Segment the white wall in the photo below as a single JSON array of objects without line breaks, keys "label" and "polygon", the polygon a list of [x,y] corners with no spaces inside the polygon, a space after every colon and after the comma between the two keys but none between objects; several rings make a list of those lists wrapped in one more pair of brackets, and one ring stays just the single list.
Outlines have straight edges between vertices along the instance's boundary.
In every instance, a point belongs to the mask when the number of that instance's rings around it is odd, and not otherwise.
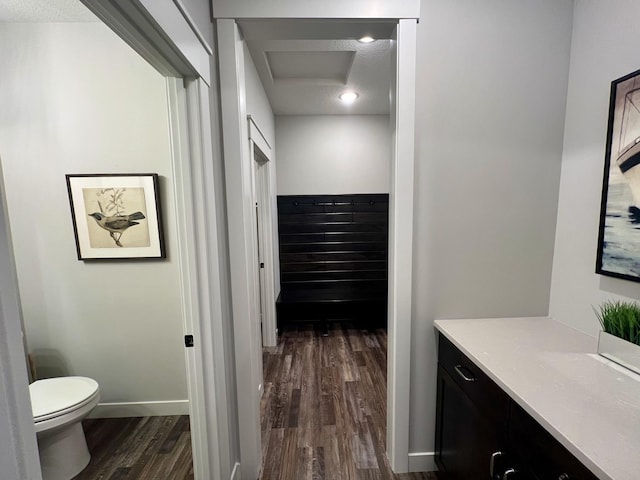
[{"label": "white wall", "polygon": [[390,160],[391,152],[389,117],[381,115],[336,115],[334,116],[276,116],[276,144],[278,153],[277,172],[277,185],[278,195],[319,194],[389,193]]},{"label": "white wall", "polygon": [[461,317],[547,315],[558,192],[572,16],[572,1],[515,2],[508,0],[457,0],[423,0],[418,30],[415,239],[414,246],[414,313],[411,376],[411,452],[432,452],[434,443],[436,364],[433,318]]},{"label": "white wall", "polygon": [[[171,181],[171,155],[164,79],[101,23],[89,24],[1,24],[0,29],[0,68],[5,74],[0,81],[0,144],[27,338],[30,350],[37,355],[40,372],[45,375],[73,374],[94,377],[101,386],[102,402],[138,402],[183,400],[187,399],[185,365],[182,338],[179,275],[176,253],[176,236]],[[82,262],[77,260],[64,174],[69,173],[107,173],[111,172],[134,173],[157,172],[161,178],[162,203],[168,259],[159,261]]]},{"label": "white wall", "polygon": [[600,328],[592,308],[607,298],[627,297],[640,299],[640,284],[595,274],[595,266],[610,90],[611,81],[640,68],[637,52],[637,26],[634,21],[640,14],[640,3],[630,0],[603,3],[593,0],[577,0],[575,6],[569,84],[555,250],[550,308],[552,317],[594,336]]}]

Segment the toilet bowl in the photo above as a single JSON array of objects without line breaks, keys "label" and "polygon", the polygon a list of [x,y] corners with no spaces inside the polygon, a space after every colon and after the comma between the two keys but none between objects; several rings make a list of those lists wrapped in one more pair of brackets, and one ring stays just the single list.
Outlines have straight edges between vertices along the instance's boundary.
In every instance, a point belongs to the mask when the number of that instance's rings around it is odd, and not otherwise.
[{"label": "toilet bowl", "polygon": [[37,437],[43,480],[70,480],[87,466],[90,460],[90,456],[81,422],[99,402],[99,387],[96,381],[87,377],[71,376],[37,380],[29,386],[35,427]]}]

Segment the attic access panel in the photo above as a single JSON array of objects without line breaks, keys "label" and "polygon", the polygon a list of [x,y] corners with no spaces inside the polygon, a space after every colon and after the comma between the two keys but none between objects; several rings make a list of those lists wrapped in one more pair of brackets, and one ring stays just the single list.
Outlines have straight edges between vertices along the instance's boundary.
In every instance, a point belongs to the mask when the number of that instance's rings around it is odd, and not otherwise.
[{"label": "attic access panel", "polygon": [[268,67],[274,82],[285,80],[323,80],[334,81],[340,84],[346,84],[348,79],[350,70],[357,52],[348,50],[344,51],[266,51],[265,54]]}]

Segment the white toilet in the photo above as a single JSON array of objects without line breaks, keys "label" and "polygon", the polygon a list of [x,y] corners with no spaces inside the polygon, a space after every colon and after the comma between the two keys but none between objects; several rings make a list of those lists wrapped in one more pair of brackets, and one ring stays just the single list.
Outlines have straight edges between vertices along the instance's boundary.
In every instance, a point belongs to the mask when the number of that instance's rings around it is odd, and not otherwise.
[{"label": "white toilet", "polygon": [[36,433],[37,437],[43,480],[70,480],[84,469],[90,461],[90,457],[81,423],[80,423],[99,402],[99,385],[95,380],[85,377],[73,376],[37,380],[29,386]]}]

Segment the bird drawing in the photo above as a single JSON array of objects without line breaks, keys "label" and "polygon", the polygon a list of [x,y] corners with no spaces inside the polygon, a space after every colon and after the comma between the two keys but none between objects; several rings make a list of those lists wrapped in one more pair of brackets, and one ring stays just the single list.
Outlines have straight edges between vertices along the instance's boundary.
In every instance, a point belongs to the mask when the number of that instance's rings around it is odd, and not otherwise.
[{"label": "bird drawing", "polygon": [[98,225],[105,230],[109,232],[110,236],[118,247],[123,247],[120,241],[122,235],[129,227],[140,224],[136,220],[141,220],[146,218],[142,212],[138,211],[129,215],[124,215],[106,216],[102,213],[96,212],[90,214],[89,216],[93,217]]}]

